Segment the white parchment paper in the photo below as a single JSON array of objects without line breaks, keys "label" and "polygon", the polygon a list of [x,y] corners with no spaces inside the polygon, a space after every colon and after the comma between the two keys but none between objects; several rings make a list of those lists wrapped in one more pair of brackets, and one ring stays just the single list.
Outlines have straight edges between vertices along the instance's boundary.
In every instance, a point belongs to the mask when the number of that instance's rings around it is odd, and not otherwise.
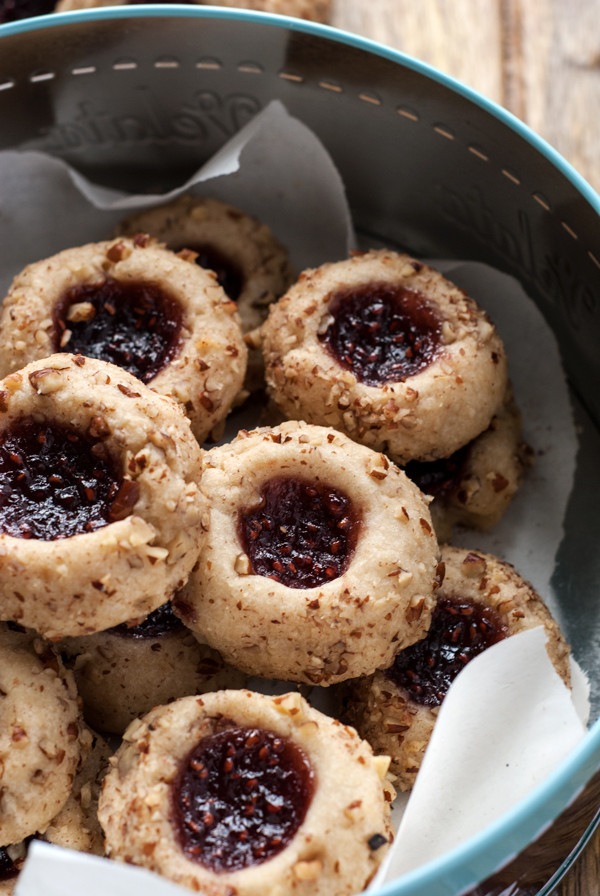
[{"label": "white parchment paper", "polygon": [[[16,273],[27,264],[69,247],[109,237],[115,225],[125,214],[169,200],[180,193],[191,192],[226,200],[266,222],[290,251],[297,270],[346,257],[355,240],[342,182],[327,153],[313,134],[275,101],[179,189],[162,196],[132,196],[94,186],[61,162],[36,152],[0,152],[0,290],[5,290]],[[400,827],[395,845],[376,885],[423,863],[456,845],[513,805],[565,757],[585,732],[587,697],[585,676],[576,668],[577,691],[574,702],[547,659],[541,629],[511,638],[485,652],[465,668],[446,697],[425,762],[409,801],[399,800],[395,815]],[[490,535],[464,531],[456,539],[462,546],[488,551],[507,560],[536,587],[561,622],[550,587],[555,555],[563,535],[563,519],[575,471],[577,443],[568,394],[554,337],[538,310],[515,280],[480,264],[434,260],[435,265],[477,300],[495,321],[507,347],[512,382],[524,419],[524,435],[536,453],[536,464],[499,526]],[[81,890],[91,896],[172,895],[183,890],[144,870],[34,842],[16,888],[17,896],[57,896]]]}]

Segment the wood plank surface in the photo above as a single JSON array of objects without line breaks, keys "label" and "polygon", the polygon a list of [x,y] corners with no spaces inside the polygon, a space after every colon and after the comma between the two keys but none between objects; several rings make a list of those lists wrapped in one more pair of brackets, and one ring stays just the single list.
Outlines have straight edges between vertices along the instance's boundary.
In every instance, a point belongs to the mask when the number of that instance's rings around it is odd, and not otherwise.
[{"label": "wood plank surface", "polygon": [[[595,189],[600,191],[600,0],[483,0],[334,0],[333,24],[337,27],[383,43],[416,57],[457,78],[515,114],[555,148]],[[600,829],[555,891],[555,896],[600,896]],[[514,896],[508,890],[498,896]]]}]

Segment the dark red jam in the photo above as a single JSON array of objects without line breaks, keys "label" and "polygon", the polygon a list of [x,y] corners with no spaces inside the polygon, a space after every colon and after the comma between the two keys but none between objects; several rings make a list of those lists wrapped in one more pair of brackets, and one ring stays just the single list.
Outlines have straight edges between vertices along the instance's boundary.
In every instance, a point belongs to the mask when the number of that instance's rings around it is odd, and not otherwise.
[{"label": "dark red jam", "polygon": [[402,381],[420,372],[432,363],[439,349],[442,322],[436,309],[419,293],[399,285],[386,283],[371,283],[362,286],[340,290],[333,295],[329,307],[333,320],[320,339],[339,364],[353,373],[359,381],[371,386]]},{"label": "dark red jam", "polygon": [[55,349],[83,355],[111,362],[126,370],[148,384],[176,355],[179,349],[182,320],[182,307],[158,285],[148,282],[125,283],[108,277],[103,283],[79,285],[68,290],[55,308]]},{"label": "dark red jam", "polygon": [[385,673],[395,684],[407,690],[414,701],[422,705],[437,706],[441,704],[453,680],[469,661],[507,635],[507,629],[496,611],[481,604],[457,597],[440,599],[434,611],[429,631],[426,637],[400,652],[396,657],[394,663]]},{"label": "dark red jam", "polygon": [[112,633],[138,640],[159,638],[172,633],[183,630],[185,626],[178,617],[174,614],[171,603],[167,602],[148,615],[139,625],[129,626],[125,623],[121,624],[110,629]]},{"label": "dark red jam", "polygon": [[52,13],[56,4],[56,0],[0,0],[0,24],[2,24],[27,18]]},{"label": "dark red jam", "polygon": [[30,419],[24,419],[0,434],[0,532],[17,537],[48,541],[93,531],[129,514],[137,497],[137,484],[121,477],[103,445],[91,438],[67,427],[48,422],[38,423]]},{"label": "dark red jam", "polygon": [[442,501],[448,497],[457,486],[461,479],[465,464],[468,447],[465,446],[450,456],[432,461],[411,461],[404,468],[407,475],[422,492]]},{"label": "dark red jam", "polygon": [[210,244],[200,244],[186,247],[197,254],[196,262],[199,266],[212,270],[216,275],[218,282],[230,300],[237,301],[242,291],[243,285],[243,278],[241,272],[236,264]]},{"label": "dark red jam", "polygon": [[361,522],[356,509],[346,495],[330,485],[288,477],[275,477],[267,482],[261,491],[261,503],[243,510],[239,513],[238,532],[241,543],[250,561],[252,572],[275,580],[291,588],[310,588],[317,587],[342,575],[348,567],[357,543]]},{"label": "dark red jam", "polygon": [[10,880],[18,875],[18,868],[8,854],[5,848],[0,847],[0,881],[5,881]]},{"label": "dark red jam", "polygon": [[314,775],[306,754],[292,741],[271,731],[253,727],[230,727],[202,739],[188,756],[174,785],[173,800],[180,842],[185,855],[215,872],[231,872],[262,863],[280,853],[293,838],[304,819],[314,791]]}]

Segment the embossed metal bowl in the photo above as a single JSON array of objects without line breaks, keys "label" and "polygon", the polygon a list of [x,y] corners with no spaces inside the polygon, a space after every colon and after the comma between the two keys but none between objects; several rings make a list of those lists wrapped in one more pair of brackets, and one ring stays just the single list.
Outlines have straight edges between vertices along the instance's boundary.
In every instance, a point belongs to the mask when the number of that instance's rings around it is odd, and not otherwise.
[{"label": "embossed metal bowl", "polygon": [[[340,170],[359,232],[423,256],[468,258],[486,262],[519,278],[556,332],[587,440],[582,444],[554,581],[575,655],[592,680],[593,719],[600,711],[600,614],[596,610],[600,572],[597,456],[600,443],[600,199],[562,158],[508,113],[439,72],[380,45],[318,25],[268,15],[202,7],[168,5],[113,8],[48,16],[0,27],[0,148],[36,148],[64,159],[97,182],[134,190],[150,181],[166,189],[192,171],[270,100],[277,98],[320,137]],[[459,848],[381,890],[381,896],[438,896],[470,890],[482,896],[521,886],[527,893],[548,892],[594,830],[599,797],[600,721],[595,721],[585,739],[554,774],[511,812]]]}]

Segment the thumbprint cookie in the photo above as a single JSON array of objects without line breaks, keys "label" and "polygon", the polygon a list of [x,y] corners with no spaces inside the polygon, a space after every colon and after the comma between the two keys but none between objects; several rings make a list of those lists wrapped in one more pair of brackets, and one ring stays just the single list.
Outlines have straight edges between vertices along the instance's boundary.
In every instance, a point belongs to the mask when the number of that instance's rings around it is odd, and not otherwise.
[{"label": "thumbprint cookie", "polygon": [[92,743],[89,754],[82,767],[75,776],[71,793],[65,805],[41,835],[41,839],[61,847],[97,855],[104,855],[104,836],[97,817],[98,802],[102,782],[110,767],[109,761],[114,751],[107,741],[95,732],[90,732]]},{"label": "thumbprint cookie", "polygon": [[64,806],[42,833],[38,832],[18,842],[4,847],[0,846],[0,896],[9,896],[13,893],[22,867],[27,857],[29,846],[34,840],[41,840],[65,848],[97,855],[104,855],[104,838],[97,816],[98,801],[101,782],[109,767],[109,759],[113,751],[107,742],[94,733],[90,733],[93,740],[90,752],[82,767],[76,775],[70,795]]},{"label": "thumbprint cookie", "polygon": [[507,383],[507,366],[504,346],[492,322],[471,298],[432,268],[406,255],[383,249],[354,254],[351,258],[304,271],[298,280],[272,308],[260,332],[269,392],[286,417],[337,428],[358,442],[383,452],[402,465],[413,459],[430,460],[448,456],[485,430],[501,405]]},{"label": "thumbprint cookie", "polygon": [[132,215],[120,224],[117,234],[132,237],[139,233],[146,233],[157,239],[173,251],[189,250],[195,254],[195,263],[213,271],[228,297],[236,303],[244,331],[248,332],[261,325],[265,318],[270,304],[282,295],[293,281],[293,274],[287,251],[280,245],[266,225],[229,204],[209,198],[184,195],[173,202]]},{"label": "thumbprint cookie", "polygon": [[291,421],[275,427],[240,432],[232,442],[213,448],[205,454],[200,486],[209,505],[207,528],[196,567],[174,602],[175,613],[230,663],[250,675],[323,685],[370,673],[389,664],[397,651],[423,637],[428,627],[438,575],[438,546],[426,500],[404,473],[381,454],[356,443],[343,434],[327,428]]},{"label": "thumbprint cookie", "polygon": [[102,632],[61,641],[58,647],[74,673],[86,720],[94,729],[120,735],[133,719],[146,713],[156,705],[170,702],[177,697],[230,687],[239,687],[246,683],[245,676],[225,664],[217,652],[205,644],[201,644],[172,611],[168,601],[135,626],[122,624]]},{"label": "thumbprint cookie", "polygon": [[17,622],[52,639],[98,631],[128,621],[139,621],[167,600],[188,576],[197,556],[204,500],[198,488],[202,452],[178,403],[158,394],[120,368],[105,361],[59,353],[33,363],[0,381],[0,619]]},{"label": "thumbprint cookie", "polygon": [[485,431],[447,458],[427,462],[413,461],[406,465],[405,472],[423,492],[432,497],[430,509],[438,540],[451,542],[454,525],[485,531],[492,529],[500,520],[510,505],[522,482],[526,471],[533,464],[533,453],[522,437],[521,415],[509,387],[504,402]]},{"label": "thumbprint cookie", "polygon": [[501,639],[538,626],[543,626],[548,634],[547,650],[557,672],[568,686],[570,682],[569,648],[544,602],[528,582],[522,579],[512,566],[492,555],[444,545],[442,549],[445,577],[437,595],[437,602],[428,633],[421,641],[398,653],[390,667],[372,676],[346,684],[344,719],[369,741],[376,752],[384,752],[391,757],[391,771],[395,776],[394,783],[401,790],[411,789],[433,730],[440,706],[453,680],[469,661]]},{"label": "thumbprint cookie", "polygon": [[388,800],[393,795],[385,779],[388,758],[376,756],[355,731],[312,708],[297,692],[273,697],[242,690],[225,690],[197,697],[184,697],[165,707],[158,707],[129,726],[104,783],[99,805],[99,819],[104,830],[108,857],[148,868],[184,886],[214,896],[262,896],[266,893],[305,896],[350,896],[364,888],[383,859],[392,836]]},{"label": "thumbprint cookie", "polygon": [[65,352],[97,358],[118,365],[158,392],[177,399],[190,419],[194,433],[201,443],[226,417],[243,384],[248,357],[235,304],[228,299],[213,273],[194,264],[192,258],[178,255],[146,236],[136,239],[123,238],[67,249],[49,258],[30,265],[15,277],[0,310],[0,371],[3,376],[52,353]]},{"label": "thumbprint cookie", "polygon": [[64,666],[57,653],[47,642],[30,632],[14,631],[7,626],[0,624],[0,845],[4,847],[16,844],[39,831],[43,832],[65,805],[71,793],[75,776],[90,750],[91,737],[82,720],[73,676]]},{"label": "thumbprint cookie", "polygon": [[249,393],[264,387],[264,368],[262,354],[253,332],[264,322],[270,305],[283,294],[293,281],[294,277],[287,250],[282,247],[267,226],[234,206],[211,198],[184,195],[171,203],[137,213],[124,220],[118,229],[119,234],[135,237],[137,233],[147,233],[161,241],[171,250],[192,252],[196,263],[213,271],[228,297],[236,303],[243,332],[247,334],[248,360],[244,386]]}]

